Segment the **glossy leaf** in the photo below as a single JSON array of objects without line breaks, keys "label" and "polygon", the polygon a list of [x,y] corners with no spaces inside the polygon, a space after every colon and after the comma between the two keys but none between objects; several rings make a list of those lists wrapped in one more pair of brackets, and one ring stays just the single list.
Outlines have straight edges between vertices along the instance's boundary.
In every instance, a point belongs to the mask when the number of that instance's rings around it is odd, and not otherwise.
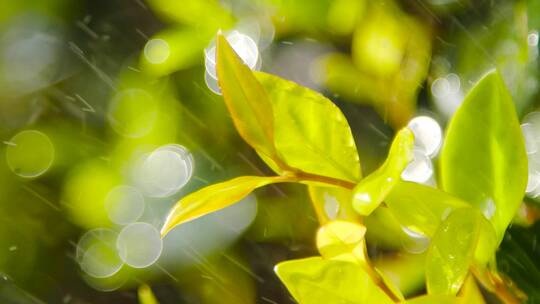
[{"label": "glossy leaf", "polygon": [[309,195],[320,223],[323,224],[329,221],[339,219],[349,220],[353,221],[359,217],[357,213],[353,210],[351,205],[352,191],[348,189],[340,187],[328,187],[309,185],[308,187]]},{"label": "glossy leaf", "polygon": [[450,122],[441,156],[441,179],[444,190],[465,200],[481,210],[484,214],[493,224],[500,241],[504,232],[520,205],[527,184],[527,160],[523,137],[512,99],[498,72],[492,71],[480,80],[468,94]]},{"label": "glossy leaf", "polygon": [[465,279],[474,260],[474,255],[480,232],[480,220],[482,215],[471,208],[461,208],[451,213],[446,220],[442,222],[439,228],[433,237],[427,254],[426,267],[426,277],[427,289],[429,294],[444,294],[455,295],[459,290]]},{"label": "glossy leaf", "polygon": [[356,211],[362,215],[368,215],[374,211],[386,197],[399,181],[402,172],[413,158],[414,136],[412,132],[407,128],[400,130],[394,139],[387,158],[385,162],[374,172],[361,181],[353,190],[353,206]]},{"label": "glossy leaf", "polygon": [[151,289],[148,285],[144,284],[139,287],[137,292],[138,296],[138,299],[140,304],[159,304]]},{"label": "glossy leaf", "polygon": [[473,276],[469,275],[466,280],[459,294],[459,304],[485,304],[482,294]]},{"label": "glossy leaf", "polygon": [[374,269],[381,279],[384,284],[387,288],[394,296],[397,299],[401,301],[405,299],[403,294],[400,289],[399,286],[396,281],[391,278],[388,274],[375,268]]},{"label": "glossy leaf", "polygon": [[268,94],[273,107],[274,119],[274,140],[276,149],[281,159],[289,166],[305,172],[353,182],[357,182],[361,176],[361,171],[359,159],[354,139],[347,121],[340,109],[332,102],[320,94],[290,81],[268,74],[256,72],[256,76]]},{"label": "glossy leaf", "polygon": [[318,229],[316,240],[317,246],[320,253],[323,258],[347,261],[357,263],[362,263],[366,261],[365,245],[364,238],[366,228],[362,225],[345,221],[332,221]]},{"label": "glossy leaf", "polygon": [[256,150],[260,153],[272,159],[275,157],[274,138],[274,126],[272,105],[266,93],[249,68],[241,60],[222,34],[217,36],[217,67],[218,81],[223,94],[224,100],[231,115],[236,128],[244,140]]},{"label": "glossy leaf", "polygon": [[454,210],[458,208],[464,208],[469,206],[466,202],[435,188],[411,182],[399,181],[386,198],[385,201],[387,205],[401,224],[411,230],[420,232],[428,236],[432,236],[435,232],[442,221]]},{"label": "glossy leaf", "polygon": [[459,298],[455,296],[445,295],[423,295],[425,296],[414,297],[416,298],[409,299],[401,303],[408,304],[459,304]]},{"label": "glossy leaf", "polygon": [[287,177],[272,177],[250,176],[243,176],[224,182],[211,185],[188,195],[181,199],[173,208],[169,213],[161,231],[163,237],[172,229],[176,226],[229,206],[241,200],[257,188],[273,183],[289,181]]},{"label": "glossy leaf", "polygon": [[353,263],[335,260],[327,260],[320,257],[313,257],[304,259],[287,261],[279,264],[275,267],[275,271],[297,302],[304,304],[335,303],[360,304],[369,304],[373,303],[384,304],[394,303],[372,280],[371,278],[360,265]]},{"label": "glossy leaf", "polygon": [[394,285],[405,296],[415,295],[425,287],[425,254],[412,254],[399,252],[395,254],[388,254],[375,258],[372,262],[376,271],[383,274],[383,279],[385,282],[390,281],[392,282],[386,284],[391,290],[390,286]]}]

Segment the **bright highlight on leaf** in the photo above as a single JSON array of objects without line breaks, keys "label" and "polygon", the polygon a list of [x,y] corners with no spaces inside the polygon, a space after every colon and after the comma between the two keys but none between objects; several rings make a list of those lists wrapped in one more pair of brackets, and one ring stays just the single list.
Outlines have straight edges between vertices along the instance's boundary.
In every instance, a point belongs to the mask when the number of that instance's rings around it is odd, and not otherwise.
[{"label": "bright highlight on leaf", "polygon": [[161,230],[162,238],[172,229],[176,226],[229,206],[239,201],[248,195],[257,188],[273,183],[292,181],[290,177],[270,177],[248,176],[243,176],[224,182],[212,185],[190,194],[181,199],[170,212]]},{"label": "bright highlight on leaf", "polygon": [[407,127],[398,132],[391,146],[387,159],[378,169],[363,180],[355,187],[353,195],[353,206],[357,212],[363,215],[368,215],[375,210],[390,192],[395,185],[399,182],[401,173],[413,158],[414,136],[412,132]]},{"label": "bright highlight on leaf", "polygon": [[429,294],[442,294],[455,295],[461,287],[469,271],[470,266],[474,263],[475,252],[482,231],[481,226],[482,214],[471,208],[462,208],[452,212],[443,223],[439,227],[432,240],[426,259],[426,277],[427,289]]},{"label": "bright highlight on leaf", "polygon": [[266,93],[261,85],[254,76],[252,72],[241,60],[229,44],[223,35],[218,35],[217,40],[217,65],[218,81],[224,97],[225,102],[234,122],[236,128],[244,140],[256,150],[268,157],[275,158],[276,156],[274,145],[274,134],[273,109]]},{"label": "bright highlight on leaf", "polygon": [[359,157],[353,136],[347,121],[340,109],[330,100],[318,93],[295,83],[272,75],[255,71],[255,75],[267,92],[272,105],[274,117],[274,137],[275,145],[278,155],[288,166],[305,172],[353,182],[358,182],[361,176]]},{"label": "bright highlight on leaf", "polygon": [[304,259],[287,261],[279,264],[275,267],[275,272],[287,288],[296,301],[303,304],[337,303],[358,304],[365,304],[369,303],[386,304],[394,303],[386,293],[378,286],[373,281],[361,265],[353,263],[335,260],[327,260],[320,257],[313,257]]},{"label": "bright highlight on leaf", "polygon": [[467,203],[457,198],[437,189],[432,187],[410,182],[400,181],[395,186],[386,198],[385,202],[399,222],[410,230],[420,232],[428,236],[432,236],[438,228],[440,223],[455,209],[470,207]]},{"label": "bright highlight on leaf", "polygon": [[450,122],[441,156],[441,182],[444,190],[465,200],[480,210],[493,224],[500,242],[508,225],[518,209],[524,195],[527,182],[527,159],[523,137],[512,99],[501,77],[497,71],[491,71],[480,80],[470,91]]},{"label": "bright highlight on leaf", "polygon": [[332,221],[318,229],[316,241],[321,256],[327,259],[331,259],[347,261],[357,263],[362,263],[366,261],[365,244],[364,237],[366,230],[364,226],[355,223],[343,221]]}]

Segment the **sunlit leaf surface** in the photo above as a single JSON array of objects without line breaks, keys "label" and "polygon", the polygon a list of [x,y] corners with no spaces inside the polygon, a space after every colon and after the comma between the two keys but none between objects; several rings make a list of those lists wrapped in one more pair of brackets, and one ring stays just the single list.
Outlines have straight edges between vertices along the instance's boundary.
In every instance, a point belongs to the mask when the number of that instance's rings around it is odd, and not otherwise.
[{"label": "sunlit leaf surface", "polygon": [[450,122],[447,130],[446,139],[441,156],[441,178],[443,189],[465,200],[481,210],[486,217],[493,223],[499,239],[503,236],[505,230],[520,205],[527,184],[527,160],[523,137],[511,97],[498,72],[491,71],[481,79],[468,94]]},{"label": "sunlit leaf surface", "polygon": [[276,266],[275,271],[292,295],[299,303],[306,304],[335,303],[360,304],[380,303],[381,304],[394,303],[372,280],[362,267],[354,263],[334,260],[327,260],[317,257],[288,261],[280,263]]},{"label": "sunlit leaf surface", "polygon": [[226,40],[223,35],[218,35],[217,42],[217,66],[218,80],[228,109],[231,115],[236,128],[244,140],[259,152],[270,158],[275,157],[274,140],[274,126],[272,105],[268,97],[263,88],[254,76],[252,72],[241,60]]},{"label": "sunlit leaf surface", "polygon": [[474,255],[480,232],[480,221],[481,215],[472,208],[463,208],[452,212],[444,222],[442,222],[439,228],[433,237],[426,258],[426,271],[427,289],[429,294],[447,294],[454,295],[459,291],[474,260]]},{"label": "sunlit leaf surface", "polygon": [[354,139],[347,121],[340,109],[329,100],[320,94],[297,84],[272,75],[259,72],[255,74],[268,94],[273,107],[274,119],[274,138],[277,151],[279,155],[288,166],[307,172],[353,182],[357,182],[361,176],[359,158]]},{"label": "sunlit leaf surface", "polygon": [[343,221],[332,221],[318,229],[316,241],[319,252],[325,258],[360,263],[366,262],[364,237],[366,230],[364,226],[355,223]]},{"label": "sunlit leaf surface", "polygon": [[441,304],[459,304],[460,302],[458,297],[447,295],[423,295],[425,296],[414,297],[416,298],[409,299],[401,303],[408,304],[436,304],[434,303]]},{"label": "sunlit leaf surface", "polygon": [[361,181],[354,189],[353,198],[353,208],[362,215],[368,215],[375,210],[390,192],[395,185],[399,182],[401,174],[413,157],[414,135],[409,129],[405,128],[398,132],[392,144],[386,161],[374,172]]},{"label": "sunlit leaf surface", "polygon": [[225,182],[214,184],[192,193],[181,199],[173,208],[169,213],[161,231],[162,236],[166,235],[172,228],[183,223],[190,221],[207,214],[224,208],[233,204],[241,200],[257,188],[272,183],[288,181],[285,177],[270,177],[248,176],[243,176]]},{"label": "sunlit leaf surface", "polygon": [[466,202],[435,188],[411,182],[399,181],[386,198],[385,201],[387,205],[401,224],[414,231],[418,231],[428,236],[432,236],[435,232],[442,221],[455,209],[469,206]]}]

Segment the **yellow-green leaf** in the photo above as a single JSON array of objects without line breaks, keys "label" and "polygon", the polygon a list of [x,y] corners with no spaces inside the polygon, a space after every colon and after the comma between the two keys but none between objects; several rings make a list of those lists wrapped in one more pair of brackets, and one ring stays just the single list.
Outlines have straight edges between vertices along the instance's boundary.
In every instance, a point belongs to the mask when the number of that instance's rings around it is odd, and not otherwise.
[{"label": "yellow-green leaf", "polygon": [[408,304],[456,304],[460,303],[459,298],[455,296],[445,295],[425,295],[417,297],[405,301],[401,303]]},{"label": "yellow-green leaf", "polygon": [[327,259],[333,259],[347,261],[357,263],[362,263],[366,261],[365,245],[364,238],[366,228],[362,225],[355,223],[344,221],[332,221],[319,228],[316,239],[317,246],[321,256]]},{"label": "yellow-green leaf", "polygon": [[426,260],[426,277],[427,289],[429,294],[442,294],[455,295],[459,290],[465,279],[474,260],[475,249],[478,241],[481,227],[480,220],[482,216],[479,212],[470,207],[458,209],[452,212],[445,221],[443,221],[434,236],[429,247]]},{"label": "yellow-green leaf", "polygon": [[323,224],[329,221],[338,219],[354,221],[360,217],[352,208],[351,202],[352,194],[352,190],[340,187],[327,187],[312,185],[308,185],[309,195],[320,223]]},{"label": "yellow-green leaf", "polygon": [[348,123],[344,115],[335,104],[320,94],[297,84],[272,75],[256,71],[256,76],[266,91],[273,107],[274,121],[274,140],[276,149],[280,158],[289,166],[305,172],[339,179],[353,182],[357,182],[361,176],[361,171],[359,159],[354,139]]},{"label": "yellow-green leaf", "polygon": [[407,127],[398,132],[392,144],[386,161],[374,172],[361,181],[354,189],[353,198],[353,206],[356,211],[362,215],[368,215],[375,210],[386,197],[392,189],[399,181],[402,172],[413,158],[414,136],[412,132]]},{"label": "yellow-green leaf", "polygon": [[139,304],[159,304],[151,289],[148,285],[144,284],[138,288],[138,296]]},{"label": "yellow-green leaf", "polygon": [[468,204],[460,199],[435,188],[411,182],[399,181],[385,199],[386,204],[401,224],[411,230],[420,232],[425,235],[432,236],[435,232],[442,221],[455,209],[469,207]]},{"label": "yellow-green leaf", "polygon": [[218,80],[227,108],[231,115],[236,128],[244,140],[256,150],[268,157],[273,159],[276,155],[274,145],[274,126],[272,105],[266,93],[249,68],[241,60],[227,41],[224,36],[220,34],[217,38],[217,67]]},{"label": "yellow-green leaf", "polygon": [[455,113],[448,126],[445,143],[441,155],[441,182],[444,190],[465,200],[481,210],[484,214],[493,224],[500,242],[508,225],[511,221],[519,207],[525,191],[527,180],[527,159],[523,137],[512,99],[501,77],[497,71],[491,71],[480,80],[467,95],[461,106]]},{"label": "yellow-green leaf", "polygon": [[173,208],[169,213],[161,231],[162,236],[166,235],[168,232],[176,226],[229,206],[239,201],[248,195],[257,188],[273,183],[290,181],[288,177],[272,177],[250,176],[243,176],[224,182],[211,185],[188,195],[181,199]]},{"label": "yellow-green leaf", "polygon": [[459,294],[459,304],[485,304],[482,294],[473,276],[469,275],[466,280]]},{"label": "yellow-green leaf", "polygon": [[394,303],[388,295],[378,286],[373,281],[361,265],[353,263],[336,260],[327,260],[320,257],[313,257],[304,259],[287,261],[279,264],[275,267],[275,271],[296,301],[302,304],[338,303],[355,304],[389,304]]}]

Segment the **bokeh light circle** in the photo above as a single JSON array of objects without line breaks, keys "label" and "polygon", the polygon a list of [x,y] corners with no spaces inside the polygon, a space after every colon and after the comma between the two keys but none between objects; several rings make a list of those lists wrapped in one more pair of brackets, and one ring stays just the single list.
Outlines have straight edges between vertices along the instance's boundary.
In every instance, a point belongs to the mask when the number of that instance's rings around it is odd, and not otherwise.
[{"label": "bokeh light circle", "polygon": [[121,259],[128,265],[135,268],[144,268],[151,265],[157,261],[162,251],[163,246],[159,231],[155,227],[147,223],[140,222],[136,223],[133,223],[123,228],[118,237],[116,244]]},{"label": "bokeh light circle", "polygon": [[120,135],[131,138],[139,138],[149,133],[152,129],[157,119],[159,108],[158,103],[152,95],[145,90],[138,88],[131,88],[117,92],[113,98],[109,106],[107,116],[108,121],[112,128]]},{"label": "bokeh light circle", "polygon": [[105,207],[110,220],[116,224],[123,225],[134,222],[140,218],[144,211],[145,204],[143,195],[135,188],[130,186],[122,185],[114,188],[108,193],[105,199]]},{"label": "bokeh light circle", "polygon": [[26,130],[16,134],[16,135],[7,142],[6,157],[7,164],[12,172],[19,176],[26,178],[32,178],[40,176],[50,168],[53,162],[55,154],[55,150],[53,144],[47,135],[37,130]]},{"label": "bokeh light circle", "polygon": [[428,157],[434,157],[438,152],[442,142],[442,131],[439,125],[436,120],[428,116],[419,116],[412,119],[408,124],[408,128],[413,132],[415,139],[415,146],[419,149],[423,151]]},{"label": "bokeh light circle", "polygon": [[120,270],[123,264],[116,249],[117,234],[112,230],[104,228],[98,228],[89,231],[82,236],[77,245],[76,252],[76,259],[83,271],[90,276],[97,278],[104,278],[112,276]]}]

